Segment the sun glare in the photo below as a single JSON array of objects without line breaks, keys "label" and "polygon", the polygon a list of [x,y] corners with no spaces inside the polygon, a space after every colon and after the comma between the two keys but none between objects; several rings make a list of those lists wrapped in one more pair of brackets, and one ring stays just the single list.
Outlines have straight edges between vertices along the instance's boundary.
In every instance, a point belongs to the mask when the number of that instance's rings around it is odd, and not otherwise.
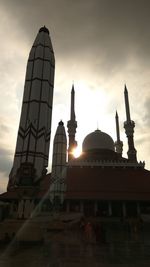
[{"label": "sun glare", "polygon": [[81,155],[82,152],[80,148],[78,147],[74,149],[72,153],[76,159],[77,158]]}]

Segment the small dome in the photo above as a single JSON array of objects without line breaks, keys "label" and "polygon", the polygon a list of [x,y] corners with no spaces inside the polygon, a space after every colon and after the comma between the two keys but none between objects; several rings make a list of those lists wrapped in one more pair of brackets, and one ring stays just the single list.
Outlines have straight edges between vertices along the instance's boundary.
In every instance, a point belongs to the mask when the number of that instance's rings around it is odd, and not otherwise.
[{"label": "small dome", "polygon": [[106,150],[110,150],[115,151],[114,146],[114,142],[112,138],[107,134],[99,130],[97,130],[87,135],[84,140],[82,146],[83,152],[86,152],[92,150],[101,150],[99,149]]}]

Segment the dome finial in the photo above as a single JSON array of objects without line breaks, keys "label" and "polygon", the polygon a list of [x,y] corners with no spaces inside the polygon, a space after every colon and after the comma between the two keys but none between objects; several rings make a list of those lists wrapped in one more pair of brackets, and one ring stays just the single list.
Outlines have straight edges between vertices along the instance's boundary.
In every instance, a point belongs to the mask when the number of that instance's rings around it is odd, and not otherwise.
[{"label": "dome finial", "polygon": [[97,119],[97,130],[99,130],[99,124]]}]

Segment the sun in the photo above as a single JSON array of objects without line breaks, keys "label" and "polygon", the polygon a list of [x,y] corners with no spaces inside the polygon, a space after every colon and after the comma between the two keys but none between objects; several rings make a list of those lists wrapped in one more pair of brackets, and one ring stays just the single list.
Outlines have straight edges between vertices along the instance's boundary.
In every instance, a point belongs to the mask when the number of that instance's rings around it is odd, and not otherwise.
[{"label": "sun", "polygon": [[72,152],[73,156],[76,158],[78,158],[81,154],[82,152],[80,147],[76,147],[78,148],[74,148]]}]

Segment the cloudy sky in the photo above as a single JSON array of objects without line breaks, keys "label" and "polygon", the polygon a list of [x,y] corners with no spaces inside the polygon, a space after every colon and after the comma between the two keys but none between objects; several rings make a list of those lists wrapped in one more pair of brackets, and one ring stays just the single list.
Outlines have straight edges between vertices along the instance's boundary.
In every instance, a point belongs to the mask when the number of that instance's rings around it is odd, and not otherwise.
[{"label": "cloudy sky", "polygon": [[[28,0],[24,1],[16,0],[0,0],[0,16],[1,20],[0,27],[0,192],[5,190],[12,164],[14,153],[19,122],[25,75],[27,61],[30,49],[38,31],[41,26],[45,25],[49,28],[55,54],[56,62],[54,101],[52,132],[52,139],[58,123],[61,118],[65,124],[69,118],[70,104],[70,89],[74,80],[76,95],[76,118],[78,122],[77,139],[80,149],[84,138],[89,132],[94,131],[97,127],[111,135],[115,141],[116,137],[115,132],[115,113],[117,108],[120,119],[121,138],[124,143],[124,156],[126,156],[127,148],[126,144],[127,142],[123,127],[123,123],[125,119],[124,96],[123,94],[125,82],[129,91],[131,114],[132,120],[136,122],[135,135],[135,144],[138,154],[138,160],[146,160],[146,168],[150,170],[150,56],[150,0],[144,0]],[[51,159],[50,154],[49,167],[50,171]]]}]

